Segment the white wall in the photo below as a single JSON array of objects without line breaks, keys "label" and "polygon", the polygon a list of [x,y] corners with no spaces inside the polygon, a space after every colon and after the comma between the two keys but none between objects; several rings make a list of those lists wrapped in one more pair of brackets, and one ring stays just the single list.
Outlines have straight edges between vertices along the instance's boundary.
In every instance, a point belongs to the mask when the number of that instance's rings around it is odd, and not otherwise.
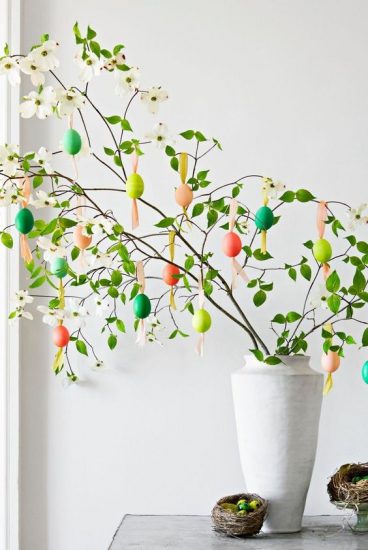
[{"label": "white wall", "polygon": [[[163,84],[170,92],[170,102],[163,107],[159,120],[169,123],[173,133],[193,126],[221,139],[225,152],[212,160],[215,181],[222,182],[249,173],[261,173],[282,180],[292,188],[309,187],[320,197],[346,199],[355,205],[367,200],[366,183],[368,168],[368,81],[366,68],[368,4],[363,0],[325,1],[210,0],[117,2],[28,0],[23,2],[23,47],[28,48],[42,32],[48,32],[62,43],[62,72],[68,81],[76,71],[70,61],[74,48],[70,31],[74,20],[97,27],[101,41],[110,44],[122,41],[127,45],[128,62],[141,66],[145,82]],[[51,353],[49,329],[37,322],[23,330],[22,391],[22,550],[99,550],[106,548],[123,513],[165,513],[208,514],[217,497],[243,488],[232,410],[229,374],[241,365],[246,346],[243,334],[216,314],[213,331],[208,335],[205,360],[199,361],[193,352],[193,338],[146,350],[136,348],[132,335],[123,339],[116,353],[105,352],[105,358],[112,368],[104,373],[88,375],[84,359],[79,359],[78,369],[86,383],[66,390],[50,371]],[[360,366],[366,358],[364,352],[350,352],[335,379],[335,389],[324,401],[318,456],[306,513],[332,513],[325,490],[327,478],[340,463],[364,459],[368,391],[360,379]],[[293,236],[301,242],[315,236],[315,211],[303,206],[290,211],[289,222],[269,236],[282,261],[290,257],[289,244]],[[175,177],[155,155],[141,162],[150,196],[158,195],[168,211]],[[56,147],[64,127],[60,124],[32,121],[23,123],[23,143],[26,150],[41,144]],[[297,292],[290,292],[291,282],[282,281],[270,305],[285,310],[295,307]],[[109,184],[110,180],[85,163],[81,177]],[[134,116],[138,130],[148,129],[152,120],[137,107]],[[91,85],[91,94],[102,102],[106,94],[107,79]],[[315,367],[319,367],[319,336],[312,346]],[[122,219],[127,219],[128,209],[121,204]],[[268,307],[255,318],[269,317]],[[300,246],[293,257],[298,258],[302,251]]]}]

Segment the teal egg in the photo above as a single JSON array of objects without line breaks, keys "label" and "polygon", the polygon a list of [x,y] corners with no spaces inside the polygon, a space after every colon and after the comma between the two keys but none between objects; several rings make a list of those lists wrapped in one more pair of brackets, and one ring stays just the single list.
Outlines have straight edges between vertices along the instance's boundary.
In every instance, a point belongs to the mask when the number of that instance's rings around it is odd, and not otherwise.
[{"label": "teal egg", "polygon": [[64,133],[63,140],[63,148],[65,152],[71,155],[75,155],[79,153],[81,149],[82,145],[82,140],[80,134],[74,129],[70,128]]},{"label": "teal egg", "polygon": [[364,382],[368,384],[368,359],[364,364],[362,368],[362,377],[364,381]]},{"label": "teal egg", "polygon": [[52,263],[50,269],[51,273],[60,279],[61,279],[67,275],[68,268],[68,264],[66,260],[66,259],[57,257],[59,258],[55,258]]},{"label": "teal egg", "polygon": [[34,218],[32,212],[27,208],[23,208],[19,210],[15,218],[15,225],[18,231],[23,234],[27,234],[33,229],[34,225]]},{"label": "teal egg", "polygon": [[257,210],[255,217],[255,221],[256,227],[260,230],[267,230],[271,228],[273,224],[274,218],[274,216],[272,210],[267,206],[263,206]]},{"label": "teal egg", "polygon": [[151,311],[151,304],[150,300],[146,294],[140,293],[142,294],[138,294],[134,300],[133,305],[133,309],[135,316],[139,319],[144,319],[148,317],[150,315]]}]

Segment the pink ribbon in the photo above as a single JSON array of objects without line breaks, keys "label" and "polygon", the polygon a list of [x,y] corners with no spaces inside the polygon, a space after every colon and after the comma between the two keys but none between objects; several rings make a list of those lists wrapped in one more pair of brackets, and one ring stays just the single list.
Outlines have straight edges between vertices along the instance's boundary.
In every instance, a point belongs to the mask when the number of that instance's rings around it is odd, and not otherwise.
[{"label": "pink ribbon", "polygon": [[[32,254],[27,237],[24,233],[20,237],[20,250],[22,259],[27,263],[29,263],[33,260]],[[29,177],[26,175],[23,184],[23,196],[22,207],[25,208],[28,206],[31,194],[31,185]]]},{"label": "pink ribbon", "polygon": [[[232,276],[231,289],[235,289],[237,285],[237,277],[240,276],[246,284],[249,280],[249,278],[240,264],[235,257],[231,258],[232,266]],[[238,204],[236,200],[232,199],[230,203],[229,210],[229,231],[232,232],[234,231],[236,219]]]},{"label": "pink ribbon", "polygon": [[[325,231],[325,226],[328,215],[327,205],[326,201],[320,201],[317,208],[317,217],[316,222],[319,239],[323,239]],[[326,281],[330,273],[330,267],[328,263],[324,263],[322,266],[322,270],[323,276]]]}]

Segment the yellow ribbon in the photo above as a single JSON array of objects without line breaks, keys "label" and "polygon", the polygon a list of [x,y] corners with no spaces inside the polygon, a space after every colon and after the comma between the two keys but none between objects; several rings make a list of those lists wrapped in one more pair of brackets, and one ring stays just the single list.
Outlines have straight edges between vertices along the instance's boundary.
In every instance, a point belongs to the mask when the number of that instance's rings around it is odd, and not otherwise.
[{"label": "yellow ribbon", "polygon": [[64,352],[63,348],[59,348],[55,355],[52,367],[52,369],[56,375],[57,374],[62,370],[64,363]]},{"label": "yellow ribbon", "polygon": [[183,183],[184,185],[186,183],[188,167],[188,157],[187,153],[183,152],[181,152],[179,158],[179,172],[182,184]]},{"label": "yellow ribbon", "polygon": [[323,391],[323,395],[327,395],[331,390],[333,387],[333,382],[332,373],[328,373],[326,379]]}]

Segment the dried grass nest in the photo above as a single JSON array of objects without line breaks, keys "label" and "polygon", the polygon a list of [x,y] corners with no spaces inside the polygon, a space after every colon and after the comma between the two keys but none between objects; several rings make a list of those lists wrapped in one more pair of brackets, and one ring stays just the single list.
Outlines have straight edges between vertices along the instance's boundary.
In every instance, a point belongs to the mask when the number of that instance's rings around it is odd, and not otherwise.
[{"label": "dried grass nest", "polygon": [[[267,501],[256,494],[239,494],[223,497],[218,501],[212,511],[212,517],[215,529],[231,536],[249,536],[257,534],[261,530],[266,513],[268,505]],[[238,515],[232,511],[221,506],[224,504],[236,504],[243,499],[247,501],[257,500],[261,503],[257,509],[244,515]]]},{"label": "dried grass nest", "polygon": [[368,503],[368,479],[362,479],[358,481],[356,478],[361,477],[368,476],[368,463],[359,463],[357,464],[348,464],[342,465],[339,469],[331,478],[327,486],[327,490],[331,501],[343,502],[347,504],[357,504]]}]

